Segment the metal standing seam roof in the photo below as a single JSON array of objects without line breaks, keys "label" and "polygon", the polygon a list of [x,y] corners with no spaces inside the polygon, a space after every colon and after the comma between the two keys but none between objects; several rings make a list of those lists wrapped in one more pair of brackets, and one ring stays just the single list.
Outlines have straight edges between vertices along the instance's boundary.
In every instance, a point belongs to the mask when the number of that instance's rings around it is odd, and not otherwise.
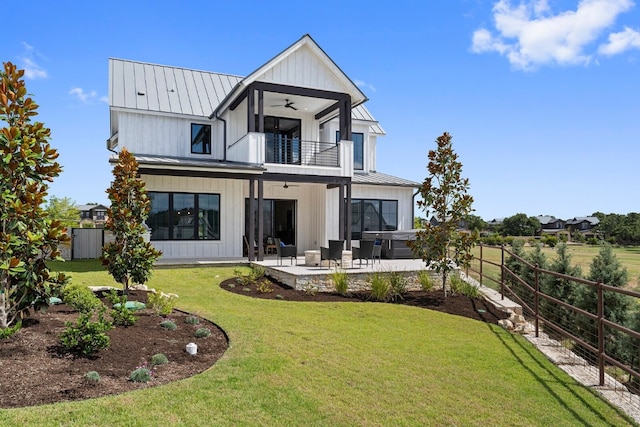
[{"label": "metal standing seam roof", "polygon": [[352,180],[352,184],[378,185],[407,187],[416,188],[420,186],[420,183],[386,174],[378,172],[371,172],[369,173],[354,173]]},{"label": "metal standing seam roof", "polygon": [[[110,58],[109,63],[109,107],[152,112],[199,116],[208,118],[237,84],[244,79],[240,76],[146,63]],[[362,104],[352,109],[352,119],[370,122],[370,129],[372,133],[384,135],[384,131],[371,114]]]}]

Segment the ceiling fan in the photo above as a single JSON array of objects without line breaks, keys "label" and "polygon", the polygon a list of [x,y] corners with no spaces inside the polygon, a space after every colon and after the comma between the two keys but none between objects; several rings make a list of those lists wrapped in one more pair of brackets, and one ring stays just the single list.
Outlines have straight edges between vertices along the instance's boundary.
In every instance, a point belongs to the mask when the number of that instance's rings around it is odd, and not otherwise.
[{"label": "ceiling fan", "polygon": [[288,185],[286,181],[285,180],[283,187],[285,189],[289,188],[290,187],[298,187],[298,185]]},{"label": "ceiling fan", "polygon": [[290,101],[288,100],[290,99],[286,99],[284,104],[272,105],[270,106],[273,107],[280,107],[289,108],[297,111],[297,108],[292,105],[296,102]]}]

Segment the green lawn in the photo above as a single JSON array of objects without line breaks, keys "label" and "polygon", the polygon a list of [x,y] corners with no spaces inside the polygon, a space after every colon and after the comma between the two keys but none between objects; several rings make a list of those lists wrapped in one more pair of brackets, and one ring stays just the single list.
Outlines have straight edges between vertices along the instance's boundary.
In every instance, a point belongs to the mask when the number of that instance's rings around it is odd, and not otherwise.
[{"label": "green lawn", "polygon": [[[230,336],[230,348],[217,364],[200,375],[169,385],[88,401],[0,411],[0,425],[131,426],[215,425],[220,426],[352,426],[356,425],[427,426],[457,425],[462,426],[522,426],[629,425],[629,421],[608,404],[553,365],[525,340],[496,326],[419,308],[377,303],[306,303],[253,299],[219,289],[218,282],[232,274],[232,268],[204,268],[157,269],[149,286],[179,294],[179,308],[205,316],[220,325]],[[110,277],[94,262],[72,262],[61,267],[72,272],[75,282],[91,285],[112,284]]]}]

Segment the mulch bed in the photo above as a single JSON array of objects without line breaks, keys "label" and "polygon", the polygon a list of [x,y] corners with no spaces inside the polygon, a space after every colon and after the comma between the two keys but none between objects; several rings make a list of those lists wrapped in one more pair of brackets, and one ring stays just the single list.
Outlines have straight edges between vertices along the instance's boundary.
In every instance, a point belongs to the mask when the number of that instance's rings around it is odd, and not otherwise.
[{"label": "mulch bed", "polygon": [[[138,320],[133,326],[125,327],[119,326],[108,332],[111,342],[110,346],[91,358],[78,357],[68,353],[60,344],[59,336],[65,329],[65,321],[74,322],[79,314],[66,305],[54,305],[45,313],[36,313],[24,321],[21,330],[13,336],[0,341],[0,408],[21,407],[64,401],[79,400],[126,392],[164,384],[192,376],[209,368],[220,358],[228,346],[228,340],[224,332],[214,324],[200,317],[198,325],[186,324],[185,319],[189,314],[175,310],[167,317],[174,320],[178,327],[174,332],[160,326],[160,322],[165,319],[146,309],[135,312]],[[152,380],[147,383],[135,383],[128,379],[132,371],[159,352],[167,356],[169,363],[155,368]],[[146,302],[147,293],[143,291],[130,291],[128,300]],[[101,376],[99,383],[92,383],[83,378],[88,371],[96,371]],[[195,338],[195,330],[200,327],[210,328],[211,335],[205,338]],[[186,352],[186,343],[197,343],[197,354],[193,356]]]},{"label": "mulch bed", "polygon": [[[441,289],[435,289],[430,291],[412,291],[405,294],[403,298],[389,303],[409,305],[438,311],[461,316],[484,322],[497,324],[499,320],[508,318],[509,314],[500,310],[484,298],[471,298],[461,295],[449,295],[445,298]],[[270,278],[266,277],[273,292],[259,292],[255,283],[249,283],[245,285],[238,284],[236,278],[227,279],[220,284],[221,288],[230,292],[257,298],[270,299],[279,299],[289,301],[343,302],[360,302],[373,301],[367,292],[351,293],[344,295],[336,293],[318,292],[312,295],[303,291],[295,290]]]}]

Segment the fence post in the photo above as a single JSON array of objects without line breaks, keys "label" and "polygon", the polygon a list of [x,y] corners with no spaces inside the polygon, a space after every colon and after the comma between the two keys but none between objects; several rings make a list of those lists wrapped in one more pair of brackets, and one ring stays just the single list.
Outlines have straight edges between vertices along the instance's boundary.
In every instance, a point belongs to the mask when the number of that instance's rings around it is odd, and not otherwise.
[{"label": "fence post", "polygon": [[501,247],[501,281],[500,279],[501,285],[501,300],[504,300],[504,271],[505,267],[504,260],[504,243]]},{"label": "fence post", "polygon": [[480,284],[482,287],[483,283],[483,246],[484,245],[480,244],[480,264],[479,268],[480,274]]},{"label": "fence post", "polygon": [[597,301],[598,305],[597,310],[597,323],[598,345],[598,352],[599,374],[599,385],[604,386],[605,375],[604,358],[604,352],[605,354],[604,345],[604,301],[602,283],[598,281],[597,286]]},{"label": "fence post", "polygon": [[534,274],[535,281],[534,286],[534,303],[535,325],[535,335],[537,339],[539,336],[539,290],[540,292],[539,283],[539,265],[537,264],[535,265]]}]

